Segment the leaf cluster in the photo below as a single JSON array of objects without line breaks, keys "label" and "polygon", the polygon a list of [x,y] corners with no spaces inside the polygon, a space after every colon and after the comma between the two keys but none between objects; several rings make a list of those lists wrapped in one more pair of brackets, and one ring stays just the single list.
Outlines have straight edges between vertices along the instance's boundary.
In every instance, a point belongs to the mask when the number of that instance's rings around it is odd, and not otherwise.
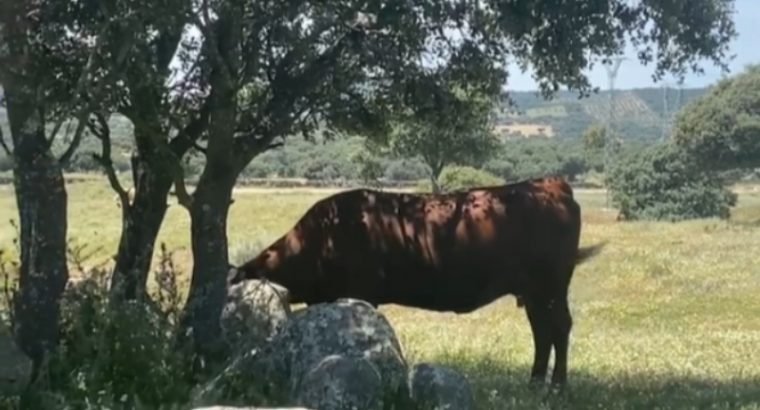
[{"label": "leaf cluster", "polygon": [[675,143],[695,155],[706,166],[719,170],[725,170],[760,167],[760,107],[760,64],[748,67],[743,73],[721,81],[706,95],[684,108],[677,118],[673,136]]},{"label": "leaf cluster", "polygon": [[676,221],[680,220],[711,217],[726,218],[730,217],[730,208],[736,205],[737,195],[726,188],[721,177],[715,173],[705,169],[687,153],[670,143],[655,145],[631,155],[624,159],[613,168],[609,180],[613,202],[618,206],[622,217],[629,220],[647,219]]}]

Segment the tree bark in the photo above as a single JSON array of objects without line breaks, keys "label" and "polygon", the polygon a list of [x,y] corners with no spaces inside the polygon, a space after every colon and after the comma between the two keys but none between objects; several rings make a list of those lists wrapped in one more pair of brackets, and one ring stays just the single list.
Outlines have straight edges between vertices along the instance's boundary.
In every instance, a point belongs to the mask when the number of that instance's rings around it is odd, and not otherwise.
[{"label": "tree bark", "polygon": [[122,221],[122,230],[111,285],[111,301],[117,301],[140,299],[147,297],[147,280],[154,251],[156,240],[167,210],[167,198],[173,182],[171,174],[165,169],[166,165],[137,156],[132,160],[134,186],[135,192],[133,203],[127,208],[123,210]]},{"label": "tree bark", "polygon": [[67,196],[62,170],[58,161],[51,153],[45,136],[44,119],[39,108],[35,105],[31,96],[21,92],[17,93],[13,86],[6,89],[8,115],[14,147],[14,185],[19,214],[21,262],[18,292],[13,302],[14,318],[14,333],[17,343],[23,352],[34,361],[35,374],[46,358],[57,346],[59,329],[59,301],[68,280],[68,272],[66,254],[67,224]]},{"label": "tree bark", "polygon": [[431,190],[433,194],[440,194],[441,190],[438,180],[437,176],[433,174],[432,173],[430,177],[431,185]]},{"label": "tree bark", "polygon": [[228,261],[227,220],[236,174],[231,172],[226,175],[208,171],[214,168],[207,166],[200,178],[193,196],[193,202],[190,210],[191,220],[191,239],[194,262],[190,290],[182,319],[183,337],[190,331],[195,351],[206,357],[214,356],[222,346],[217,345],[221,333],[220,318],[226,295],[226,284],[225,280],[229,265]]},{"label": "tree bark", "polygon": [[431,172],[430,176],[431,184],[431,189],[433,194],[441,194],[441,188],[439,178],[443,170],[443,165],[439,163],[432,161],[427,161],[431,164],[436,164],[434,165],[429,165]]}]

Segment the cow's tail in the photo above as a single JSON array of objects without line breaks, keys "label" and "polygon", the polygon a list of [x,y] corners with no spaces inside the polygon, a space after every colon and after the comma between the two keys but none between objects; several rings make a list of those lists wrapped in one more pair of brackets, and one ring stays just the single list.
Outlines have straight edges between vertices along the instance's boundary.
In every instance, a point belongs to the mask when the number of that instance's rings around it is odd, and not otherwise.
[{"label": "cow's tail", "polygon": [[576,260],[576,265],[579,265],[585,262],[599,254],[605,245],[606,247],[607,241],[606,241],[593,245],[579,248],[577,253]]},{"label": "cow's tail", "polygon": [[[578,249],[575,262],[577,266],[582,263],[587,261],[597,255],[607,243],[607,241],[606,241],[590,246],[586,247],[582,247]],[[516,297],[517,308],[521,308],[525,306],[525,301],[523,296],[518,294]]]}]

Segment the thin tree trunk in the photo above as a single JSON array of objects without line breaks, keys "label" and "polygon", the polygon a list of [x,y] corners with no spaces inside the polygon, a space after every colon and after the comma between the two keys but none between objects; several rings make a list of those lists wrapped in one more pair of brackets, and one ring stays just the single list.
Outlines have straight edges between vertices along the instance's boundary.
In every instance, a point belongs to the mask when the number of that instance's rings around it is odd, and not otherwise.
[{"label": "thin tree trunk", "polygon": [[435,175],[431,174],[430,178],[431,184],[431,189],[433,194],[439,194],[441,191],[438,179]]},{"label": "thin tree trunk", "polygon": [[430,165],[431,174],[430,175],[432,193],[437,194],[441,194],[441,189],[439,181],[440,174],[441,174],[443,169],[443,165],[437,164],[435,165]]},{"label": "thin tree trunk", "polygon": [[19,214],[21,262],[18,292],[14,299],[14,333],[17,343],[23,352],[33,360],[36,372],[47,357],[57,346],[59,329],[59,301],[68,280],[66,253],[67,223],[67,196],[62,170],[59,163],[50,151],[45,137],[44,120],[39,109],[29,102],[33,99],[27,95],[21,96],[6,88],[8,114],[14,146],[14,185]]},{"label": "thin tree trunk", "polygon": [[192,330],[192,339],[195,351],[206,357],[214,356],[221,346],[216,343],[220,340],[220,317],[226,295],[226,275],[229,268],[226,225],[235,178],[233,175],[221,175],[209,170],[215,168],[207,166],[199,181],[193,196],[193,202],[190,210],[191,220],[191,237],[194,262],[191,285],[182,321],[183,330]]},{"label": "thin tree trunk", "polygon": [[111,300],[116,301],[141,299],[147,296],[147,280],[154,251],[155,243],[167,210],[167,199],[173,181],[171,175],[162,164],[153,164],[139,157],[131,163],[133,167],[135,196],[132,205],[124,210],[122,220],[122,231],[111,286]]}]

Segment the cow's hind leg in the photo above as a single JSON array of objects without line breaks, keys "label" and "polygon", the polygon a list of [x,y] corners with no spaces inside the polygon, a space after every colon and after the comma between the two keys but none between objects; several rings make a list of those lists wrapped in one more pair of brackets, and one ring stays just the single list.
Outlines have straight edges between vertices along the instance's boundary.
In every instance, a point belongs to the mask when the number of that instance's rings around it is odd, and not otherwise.
[{"label": "cow's hind leg", "polygon": [[556,386],[561,386],[565,384],[567,376],[567,363],[569,343],[569,337],[572,326],[572,318],[569,309],[566,295],[562,297],[554,300],[551,307],[551,326],[552,342],[555,352],[555,362],[552,377],[552,384]]},{"label": "cow's hind leg", "polygon": [[545,300],[533,297],[528,297],[524,299],[526,311],[530,324],[533,336],[534,344],[534,359],[530,377],[530,383],[542,383],[545,381],[552,344],[552,326],[549,305]]}]

